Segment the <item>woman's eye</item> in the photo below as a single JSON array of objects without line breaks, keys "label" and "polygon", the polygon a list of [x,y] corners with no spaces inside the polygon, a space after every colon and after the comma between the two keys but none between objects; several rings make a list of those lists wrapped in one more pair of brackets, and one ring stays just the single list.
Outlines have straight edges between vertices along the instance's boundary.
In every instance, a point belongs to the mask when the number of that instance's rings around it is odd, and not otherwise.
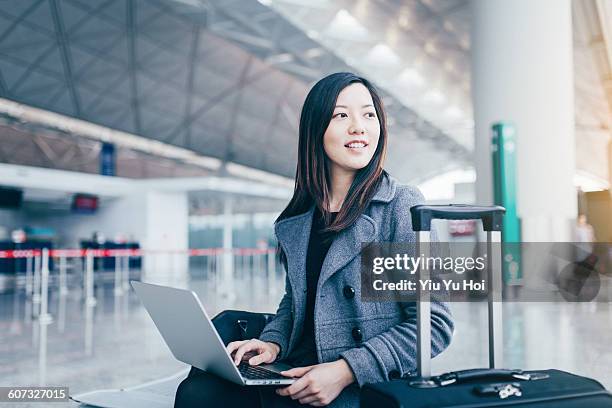
[{"label": "woman's eye", "polygon": [[376,114],[372,112],[368,112],[367,114],[366,112],[366,116],[370,118],[375,118],[376,116]]},{"label": "woman's eye", "polygon": [[338,113],[333,116],[335,118],[337,117],[344,118],[349,116],[345,113],[341,112],[339,113]]}]

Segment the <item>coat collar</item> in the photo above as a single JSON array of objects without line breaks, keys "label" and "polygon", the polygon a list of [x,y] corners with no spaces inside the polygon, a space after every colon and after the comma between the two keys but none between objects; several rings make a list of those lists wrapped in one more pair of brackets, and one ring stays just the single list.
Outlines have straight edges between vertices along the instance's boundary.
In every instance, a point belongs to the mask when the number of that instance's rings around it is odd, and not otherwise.
[{"label": "coat collar", "polygon": [[334,239],[324,260],[319,278],[318,287],[320,288],[323,283],[336,272],[341,269],[362,252],[362,245],[366,245],[372,242],[378,234],[378,230],[375,222],[369,216],[362,214],[353,225],[340,233]]},{"label": "coat collar", "polygon": [[[276,236],[287,257],[288,267],[288,273],[292,282],[294,291],[301,291],[305,289],[305,279],[306,259],[314,209],[312,205],[309,210],[304,213],[284,219],[275,224]],[[353,225],[340,233],[334,239],[323,264],[319,281],[319,286],[337,271],[346,265],[356,256],[360,254],[363,244],[367,244],[373,241],[378,233],[376,224],[368,215],[362,214]],[[377,191],[371,201],[389,203],[395,195],[397,183],[392,177],[385,175]],[[294,280],[292,275],[296,275]]]},{"label": "coat collar", "polygon": [[374,195],[372,201],[389,203],[395,195],[397,186],[397,182],[394,178],[387,174],[385,174],[382,179],[381,183],[378,189]]}]

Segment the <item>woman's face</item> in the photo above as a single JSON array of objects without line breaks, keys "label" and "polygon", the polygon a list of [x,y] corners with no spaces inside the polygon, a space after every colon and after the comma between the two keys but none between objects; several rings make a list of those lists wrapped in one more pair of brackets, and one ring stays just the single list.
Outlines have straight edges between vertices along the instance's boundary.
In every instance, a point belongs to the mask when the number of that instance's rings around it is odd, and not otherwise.
[{"label": "woman's face", "polygon": [[332,171],[338,169],[350,172],[354,172],[367,166],[372,158],[377,147],[380,134],[380,125],[370,92],[362,83],[354,83],[343,89],[338,96],[332,116],[323,138],[324,150],[331,162]]}]

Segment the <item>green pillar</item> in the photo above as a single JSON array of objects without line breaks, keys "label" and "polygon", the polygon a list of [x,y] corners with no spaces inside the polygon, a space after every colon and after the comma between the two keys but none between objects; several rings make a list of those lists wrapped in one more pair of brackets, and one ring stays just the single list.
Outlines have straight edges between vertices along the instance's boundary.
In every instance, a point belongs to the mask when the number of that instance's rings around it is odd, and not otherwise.
[{"label": "green pillar", "polygon": [[522,277],[520,244],[521,240],[520,222],[517,212],[517,201],[516,194],[517,190],[516,165],[516,146],[515,129],[512,124],[505,122],[499,122],[492,125],[492,156],[494,201],[496,205],[504,206],[506,210],[503,222],[502,238],[503,244],[503,270],[504,282],[508,285],[514,285],[519,284]]}]

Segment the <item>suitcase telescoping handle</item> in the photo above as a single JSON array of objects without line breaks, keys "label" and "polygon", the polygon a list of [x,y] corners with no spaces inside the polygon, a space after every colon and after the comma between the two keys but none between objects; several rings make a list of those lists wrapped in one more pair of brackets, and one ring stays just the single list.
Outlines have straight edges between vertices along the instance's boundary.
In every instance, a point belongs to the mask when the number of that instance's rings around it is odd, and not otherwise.
[{"label": "suitcase telescoping handle", "polygon": [[474,206],[462,204],[450,204],[448,205],[418,205],[411,207],[412,226],[414,231],[430,231],[431,227],[431,221],[434,219],[458,220],[465,219],[478,219],[482,220],[484,231],[501,231],[503,216],[505,212],[505,208],[500,206]]},{"label": "suitcase telescoping handle", "polygon": [[[473,206],[458,204],[450,205],[417,205],[410,208],[413,228],[417,233],[417,254],[421,254],[425,257],[429,256],[431,223],[432,219],[447,219],[451,220],[470,219],[480,219],[487,236],[487,288],[488,292],[489,368],[499,368],[503,365],[502,358],[502,316],[501,301],[502,283],[501,260],[501,232],[503,216],[506,208],[499,206]],[[430,292],[417,284],[417,374],[425,384],[431,376],[431,317]],[[430,279],[430,270],[418,268],[417,279],[424,280]]]}]

